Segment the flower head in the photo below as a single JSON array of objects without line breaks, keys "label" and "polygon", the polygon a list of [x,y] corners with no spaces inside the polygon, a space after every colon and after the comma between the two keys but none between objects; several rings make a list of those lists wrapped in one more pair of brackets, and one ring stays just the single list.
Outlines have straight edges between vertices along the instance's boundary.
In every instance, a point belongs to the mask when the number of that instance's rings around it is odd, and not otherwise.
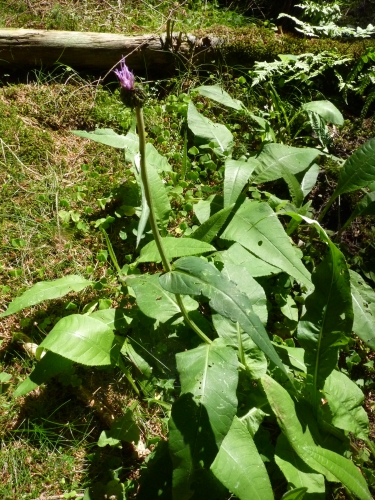
[{"label": "flower head", "polygon": [[128,90],[133,90],[134,88],[135,79],[134,75],[128,68],[125,63],[125,58],[123,57],[120,62],[120,67],[119,69],[115,69],[114,72],[116,74],[120,81],[121,86],[125,89]]}]

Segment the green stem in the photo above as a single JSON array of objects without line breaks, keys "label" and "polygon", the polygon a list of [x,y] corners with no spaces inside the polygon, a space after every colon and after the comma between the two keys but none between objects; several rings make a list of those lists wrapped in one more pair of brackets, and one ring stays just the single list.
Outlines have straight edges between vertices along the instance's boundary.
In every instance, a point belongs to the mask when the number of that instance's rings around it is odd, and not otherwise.
[{"label": "green stem", "polygon": [[146,142],[145,129],[143,115],[143,111],[141,106],[135,107],[138,129],[140,157],[140,172],[145,194],[146,200],[150,210],[149,219],[150,224],[157,248],[161,257],[163,267],[166,272],[170,272],[172,269],[164,249],[161,236],[157,224],[156,217],[152,201],[151,192],[146,169]]},{"label": "green stem", "polygon": [[[145,130],[142,107],[136,105],[135,109],[137,121],[139,139],[140,161],[140,172],[145,194],[145,197],[150,210],[149,219],[150,224],[157,248],[161,257],[163,267],[166,272],[171,272],[172,268],[165,251],[160,233],[157,224],[156,217],[152,201],[152,197],[147,174],[146,155],[146,141]],[[190,326],[205,343],[210,343],[212,342],[205,334],[189,317],[180,295],[176,294],[176,300],[178,305],[187,325]]]}]

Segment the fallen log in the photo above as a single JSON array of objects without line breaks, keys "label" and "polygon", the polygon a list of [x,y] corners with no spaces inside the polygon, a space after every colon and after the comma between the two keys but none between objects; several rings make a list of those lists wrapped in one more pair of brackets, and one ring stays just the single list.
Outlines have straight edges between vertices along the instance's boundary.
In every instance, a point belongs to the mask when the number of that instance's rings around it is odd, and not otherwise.
[{"label": "fallen log", "polygon": [[125,55],[128,66],[138,73],[169,73],[175,69],[178,62],[182,64],[189,62],[197,63],[212,62],[218,54],[218,49],[222,42],[218,38],[206,36],[202,39],[193,36],[173,33],[169,37],[153,35],[131,36],[103,33],[56,31],[25,29],[7,29],[0,29],[0,68],[7,71],[35,68],[49,68],[57,63],[64,64],[77,70],[100,71],[107,70],[117,63]]}]

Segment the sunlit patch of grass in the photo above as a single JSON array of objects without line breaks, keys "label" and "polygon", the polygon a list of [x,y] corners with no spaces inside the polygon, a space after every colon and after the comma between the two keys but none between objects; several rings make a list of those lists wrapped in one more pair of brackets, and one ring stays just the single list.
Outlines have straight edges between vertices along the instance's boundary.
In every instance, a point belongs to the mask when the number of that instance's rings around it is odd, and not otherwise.
[{"label": "sunlit patch of grass", "polygon": [[167,19],[172,19],[174,23],[174,31],[180,30],[185,31],[187,26],[191,29],[209,26],[214,23],[220,23],[230,26],[244,26],[250,22],[242,13],[247,10],[236,7],[231,9],[224,8],[217,2],[208,3],[202,0],[193,0],[177,3],[171,0],[160,2],[153,0],[143,2],[110,0],[102,3],[98,0],[88,0],[84,2],[76,2],[72,0],[65,0],[57,3],[51,0],[44,1],[32,0],[25,2],[18,0],[10,2],[6,0],[0,0],[0,26],[7,27],[19,27],[39,29],[72,30],[134,34],[140,34],[150,32],[159,32],[165,30]]}]

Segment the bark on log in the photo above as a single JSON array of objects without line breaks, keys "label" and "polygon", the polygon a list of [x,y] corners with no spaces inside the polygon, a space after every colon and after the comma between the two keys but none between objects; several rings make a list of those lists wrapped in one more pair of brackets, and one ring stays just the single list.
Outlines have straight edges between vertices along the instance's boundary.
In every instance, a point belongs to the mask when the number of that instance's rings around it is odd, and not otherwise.
[{"label": "bark on log", "polygon": [[206,37],[200,40],[191,35],[173,34],[168,40],[166,36],[160,37],[155,35],[129,36],[101,33],[56,31],[24,29],[0,29],[0,68],[8,71],[35,68],[47,68],[57,63],[65,64],[77,70],[101,71],[111,69],[123,56],[127,56],[126,60],[129,67],[137,73],[161,73],[173,71],[178,61],[183,62],[191,61],[195,63],[210,62],[216,58],[221,41],[214,37]]}]

